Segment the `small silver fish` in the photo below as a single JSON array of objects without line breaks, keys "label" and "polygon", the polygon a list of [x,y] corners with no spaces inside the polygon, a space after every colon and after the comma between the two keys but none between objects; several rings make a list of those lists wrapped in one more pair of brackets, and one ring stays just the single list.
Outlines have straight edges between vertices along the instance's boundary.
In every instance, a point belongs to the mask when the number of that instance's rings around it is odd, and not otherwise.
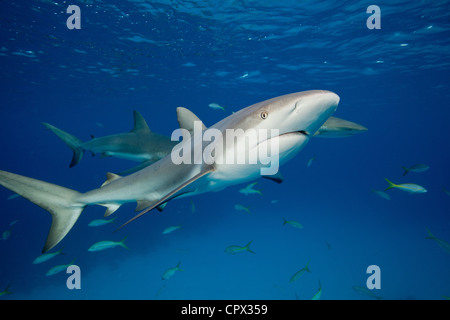
[{"label": "small silver fish", "polygon": [[164,271],[164,273],[162,275],[162,280],[166,280],[170,278],[174,275],[176,271],[182,271],[184,270],[180,268],[181,260],[176,266],[168,269]]},{"label": "small silver fish", "polygon": [[298,222],[294,220],[286,220],[283,216],[283,226],[286,225],[286,224],[296,228],[302,229],[303,227],[303,225]]},{"label": "small silver fish", "polygon": [[62,271],[67,269],[68,267],[74,263],[75,259],[73,261],[68,264],[61,265],[57,265],[51,268],[46,274],[46,276],[48,276],[56,274]]},{"label": "small silver fish", "polygon": [[60,254],[63,254],[62,249],[58,251],[53,253],[46,253],[42,254],[36,258],[35,259],[33,262],[33,264],[38,264],[46,261]]},{"label": "small silver fish", "polygon": [[21,196],[18,194],[12,194],[14,195],[10,195],[7,199],[7,200],[11,200],[19,198]]},{"label": "small silver fish", "polygon": [[251,240],[247,245],[243,246],[233,245],[228,246],[225,250],[226,253],[235,254],[240,252],[247,251],[251,253],[256,254],[250,249],[250,245],[252,242]]},{"label": "small silver fish", "polygon": [[247,211],[245,212],[250,213],[249,207],[246,207],[242,205],[238,204],[237,203],[234,207],[236,210],[241,211]]},{"label": "small silver fish", "polygon": [[449,243],[446,241],[438,238],[434,236],[428,228],[426,228],[428,235],[425,239],[429,239],[433,240],[446,251],[446,252],[450,254],[450,243]]},{"label": "small silver fish", "polygon": [[225,108],[216,103],[210,103],[211,104],[207,105],[213,109],[226,111],[225,110]]},{"label": "small silver fish", "polygon": [[167,228],[163,230],[162,234],[168,234],[176,230],[181,228],[181,225],[176,225],[178,226],[173,226],[167,227]]},{"label": "small silver fish", "polygon": [[409,172],[414,172],[419,173],[427,171],[429,168],[429,166],[425,164],[417,164],[408,168],[403,166],[402,167],[404,171],[403,176],[404,176]]},{"label": "small silver fish", "polygon": [[87,250],[91,252],[100,251],[116,247],[116,246],[120,246],[125,248],[128,249],[124,242],[125,241],[127,237],[126,237],[120,241],[114,242],[116,241],[100,241],[92,245],[92,246]]},{"label": "small silver fish", "polygon": [[308,262],[305,267],[304,267],[296,272],[290,279],[289,282],[293,283],[295,281],[301,277],[305,272],[311,272],[308,267],[309,265],[309,260]]},{"label": "small silver fish", "polygon": [[313,162],[316,158],[315,156],[313,157],[308,160],[307,167],[310,167]]},{"label": "small silver fish", "polygon": [[317,293],[315,294],[314,295],[311,299],[312,300],[319,300],[321,298],[322,290],[321,284],[319,280],[319,288]]},{"label": "small silver fish", "polygon": [[100,226],[111,223],[113,223],[116,218],[115,216],[114,218],[110,219],[96,219],[91,221],[88,225],[89,226],[93,227]]},{"label": "small silver fish", "polygon": [[258,182],[254,182],[239,190],[239,192],[246,195],[253,194],[257,194],[262,195],[262,194],[261,190],[253,189],[253,188],[257,183]]},{"label": "small silver fish", "polygon": [[376,190],[372,190],[372,192],[383,198],[387,200],[391,200],[391,199],[390,195],[383,191]]}]

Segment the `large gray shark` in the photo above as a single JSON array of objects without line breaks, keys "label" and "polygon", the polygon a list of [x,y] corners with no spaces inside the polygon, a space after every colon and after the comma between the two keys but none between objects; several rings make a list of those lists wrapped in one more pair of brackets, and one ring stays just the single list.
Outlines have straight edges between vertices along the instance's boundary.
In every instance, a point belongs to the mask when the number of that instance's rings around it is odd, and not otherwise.
[{"label": "large gray shark", "polygon": [[[71,229],[86,206],[97,204],[107,208],[105,216],[112,214],[124,203],[137,202],[137,210],[145,209],[128,222],[157,207],[163,206],[171,199],[220,190],[228,186],[251,181],[258,177],[267,164],[261,161],[240,163],[228,161],[228,154],[244,154],[249,155],[262,154],[261,150],[267,150],[268,145],[275,141],[278,148],[271,149],[271,158],[280,165],[292,158],[306,145],[312,135],[335,111],[339,102],[339,96],[329,91],[314,90],[289,94],[251,105],[223,119],[208,129],[198,121],[193,126],[194,131],[184,127],[183,139],[170,154],[146,168],[124,177],[108,173],[106,182],[99,188],[83,193],[53,184],[0,170],[0,184],[48,211],[52,217],[52,223],[42,252],[48,251],[60,242]],[[198,149],[202,155],[215,146],[213,157],[191,163],[174,163],[173,155],[182,150],[196,155]],[[192,126],[192,115],[186,109],[177,108],[179,122]],[[230,135],[235,143],[219,144],[218,139],[204,138],[212,131],[222,133],[225,142]],[[271,136],[258,135],[249,140],[249,136],[245,134],[248,130],[270,130]],[[200,133],[195,133],[195,125],[201,128]],[[194,136],[188,136],[185,132],[194,132]],[[244,134],[235,135],[240,129]]]},{"label": "large gray shark", "polygon": [[70,167],[75,166],[82,158],[85,151],[89,151],[96,155],[98,153],[104,156],[109,156],[146,163],[142,166],[146,166],[166,156],[178,142],[171,141],[170,137],[152,132],[149,128],[145,120],[139,112],[134,111],[134,127],[130,132],[105,136],[106,137],[94,138],[89,141],[84,142],[72,135],[47,123],[42,124],[49,129],[65,142],[73,151],[73,155]]}]

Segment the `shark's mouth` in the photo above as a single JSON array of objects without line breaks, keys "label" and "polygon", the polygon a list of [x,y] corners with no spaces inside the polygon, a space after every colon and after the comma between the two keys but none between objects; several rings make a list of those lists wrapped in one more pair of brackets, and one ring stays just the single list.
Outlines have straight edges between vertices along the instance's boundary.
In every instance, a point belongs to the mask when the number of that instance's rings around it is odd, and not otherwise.
[{"label": "shark's mouth", "polygon": [[299,134],[307,136],[309,136],[309,132],[308,132],[304,130],[297,130],[299,131],[288,132],[278,135],[280,136],[294,134]]},{"label": "shark's mouth", "polygon": [[300,130],[295,132],[302,134],[306,136],[307,136],[310,134],[306,131],[304,130]]}]

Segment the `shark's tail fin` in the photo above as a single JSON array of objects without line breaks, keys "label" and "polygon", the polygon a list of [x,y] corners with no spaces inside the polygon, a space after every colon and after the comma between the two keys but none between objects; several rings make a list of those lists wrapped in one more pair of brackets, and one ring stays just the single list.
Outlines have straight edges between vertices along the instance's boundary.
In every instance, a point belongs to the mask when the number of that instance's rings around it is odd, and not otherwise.
[{"label": "shark's tail fin", "polygon": [[45,252],[51,249],[62,240],[74,225],[84,208],[86,204],[75,201],[77,197],[80,193],[76,191],[49,183],[0,170],[0,185],[13,191],[49,212],[52,217],[52,223],[43,251]]},{"label": "shark's tail fin", "polygon": [[70,164],[70,168],[74,166],[82,159],[84,152],[83,148],[81,147],[82,141],[74,136],[49,124],[43,122],[42,124],[47,128],[50,130],[55,134],[61,139],[62,139],[64,143],[70,147],[73,152],[73,155],[72,160]]}]

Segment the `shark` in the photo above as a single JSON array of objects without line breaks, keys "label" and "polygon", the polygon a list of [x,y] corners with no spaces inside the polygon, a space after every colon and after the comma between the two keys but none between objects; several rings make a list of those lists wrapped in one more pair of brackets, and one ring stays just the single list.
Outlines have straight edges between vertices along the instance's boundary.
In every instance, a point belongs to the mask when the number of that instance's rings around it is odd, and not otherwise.
[{"label": "shark", "polygon": [[[97,138],[84,142],[71,134],[64,131],[48,123],[42,123],[46,128],[50,130],[60,138],[73,152],[73,156],[69,167],[74,167],[82,158],[85,151],[89,151],[93,154],[100,154],[104,157],[107,156],[120,158],[140,162],[138,165],[118,173],[120,175],[127,175],[137,171],[153,163],[169,154],[173,148],[178,142],[172,140],[167,136],[153,132],[149,128],[144,118],[138,111],[134,110],[134,127],[130,132],[111,135]],[[314,133],[313,137],[330,138],[337,138],[348,137],[368,130],[367,128],[354,122],[335,117],[331,117]]]},{"label": "shark", "polygon": [[332,116],[324,123],[314,135],[314,137],[327,138],[340,138],[347,137],[364,132],[368,130],[367,128],[361,125],[354,122],[335,117]]},{"label": "shark", "polygon": [[151,131],[142,115],[137,111],[133,110],[134,122],[134,127],[130,132],[110,135],[92,139],[88,141],[84,142],[73,135],[62,130],[48,123],[41,123],[48,129],[58,136],[73,152],[73,156],[69,166],[73,167],[81,161],[85,151],[89,151],[93,154],[100,154],[103,156],[108,156],[141,162],[142,166],[138,166],[133,169],[135,171],[159,160],[166,156],[178,142],[171,141],[170,137],[160,134]]},{"label": "shark", "polygon": [[[189,110],[181,107],[177,108],[178,121],[184,131],[183,138],[174,148],[170,154],[150,165],[130,175],[122,176],[112,173],[106,173],[107,179],[100,187],[84,193],[51,183],[9,172],[0,170],[0,185],[16,193],[49,212],[53,219],[42,251],[47,252],[58,244],[69,232],[87,206],[98,205],[106,207],[105,216],[109,216],[126,203],[137,202],[136,211],[140,211],[137,215],[123,224],[120,228],[150,211],[164,206],[171,200],[223,189],[230,186],[251,181],[260,176],[268,164],[262,161],[247,161],[243,163],[223,160],[230,154],[239,154],[256,155],[255,151],[267,150],[268,145],[275,141],[277,148],[271,148],[271,159],[280,166],[290,160],[304,148],[310,138],[335,111],[340,99],[336,93],[325,90],[311,90],[283,95],[248,106],[230,115],[208,128]],[[190,152],[195,158],[196,150],[213,156],[204,161],[176,162],[172,156],[181,150]],[[211,131],[223,133],[224,141],[231,134],[236,143],[219,144],[219,139],[209,140],[204,137]],[[271,134],[254,136],[250,139],[245,133],[249,130],[270,130]],[[235,135],[241,129],[245,134]],[[210,153],[205,153],[206,149],[215,151]],[[202,129],[196,133],[196,127]]]}]

